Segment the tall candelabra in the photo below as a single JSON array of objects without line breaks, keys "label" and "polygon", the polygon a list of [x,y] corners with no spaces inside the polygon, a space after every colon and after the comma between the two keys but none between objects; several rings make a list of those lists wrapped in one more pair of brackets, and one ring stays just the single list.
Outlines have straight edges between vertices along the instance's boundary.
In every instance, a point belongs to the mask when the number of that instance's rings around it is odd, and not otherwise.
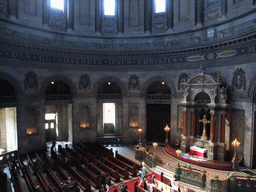
[{"label": "tall candelabra", "polygon": [[[155,141],[152,145],[153,145],[154,150],[155,152],[155,150],[158,145],[157,141],[156,143]],[[154,155],[155,157],[155,153],[154,151]]]},{"label": "tall candelabra", "polygon": [[240,142],[236,139],[232,142],[232,146],[233,146],[235,150],[234,151],[234,155],[233,160],[236,161],[237,159],[237,149],[240,145]]},{"label": "tall candelabra", "polygon": [[170,130],[170,128],[167,124],[165,128],[164,129],[164,130],[166,133],[166,139],[165,143],[168,144],[168,133]]},{"label": "tall candelabra", "polygon": [[141,135],[142,129],[140,128],[138,129],[139,135],[139,144],[142,144],[141,139]]}]

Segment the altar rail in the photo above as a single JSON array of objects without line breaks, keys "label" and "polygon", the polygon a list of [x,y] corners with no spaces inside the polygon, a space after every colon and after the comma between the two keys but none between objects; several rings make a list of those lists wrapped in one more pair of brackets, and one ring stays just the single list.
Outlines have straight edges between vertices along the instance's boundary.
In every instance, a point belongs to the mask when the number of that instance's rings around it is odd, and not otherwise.
[{"label": "altar rail", "polygon": [[157,157],[149,152],[143,147],[141,148],[136,148],[135,155],[135,159],[141,161],[143,161],[144,160],[147,165],[151,168],[155,167],[156,165],[156,163]]},{"label": "altar rail", "polygon": [[165,149],[166,152],[175,157],[179,159],[187,162],[190,163],[201,166],[211,168],[227,170],[233,170],[231,162],[224,161],[210,160],[202,162],[191,160],[193,159],[187,159],[182,157],[182,154],[178,157],[176,153],[176,150],[174,149],[169,145],[167,145]]},{"label": "altar rail", "polygon": [[175,170],[177,180],[197,186],[203,188],[205,188],[206,176],[205,171],[201,171],[193,169],[182,167],[181,167],[179,163],[178,163]]},{"label": "altar rail", "polygon": [[250,177],[236,176],[232,174],[228,176],[224,179],[219,179],[217,174],[215,178],[210,177],[208,173],[203,171],[196,170],[196,169],[182,167],[179,163],[176,165],[175,174],[175,178],[179,181],[180,181],[200,187],[208,192],[237,192],[252,191],[256,191],[256,177]]}]

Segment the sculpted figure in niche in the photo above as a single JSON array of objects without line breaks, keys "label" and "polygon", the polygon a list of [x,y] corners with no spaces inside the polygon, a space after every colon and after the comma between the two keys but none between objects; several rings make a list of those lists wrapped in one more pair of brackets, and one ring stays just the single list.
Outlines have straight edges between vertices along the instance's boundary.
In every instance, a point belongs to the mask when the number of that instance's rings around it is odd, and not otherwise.
[{"label": "sculpted figure in niche", "polygon": [[29,88],[31,89],[36,88],[37,90],[37,77],[35,73],[30,71],[30,72],[27,73],[26,76],[24,85],[25,89],[25,90]]},{"label": "sculpted figure in niche", "polygon": [[80,90],[83,89],[90,88],[90,77],[86,74],[87,75],[82,75],[80,78],[79,84],[79,88]]},{"label": "sculpted figure in niche", "polygon": [[182,90],[180,89],[184,90],[186,88],[185,83],[187,82],[188,78],[188,74],[184,73],[183,73],[179,75],[178,86],[178,90]]},{"label": "sculpted figure in niche", "polygon": [[246,89],[246,82],[245,71],[244,73],[243,69],[239,68],[241,69],[237,69],[234,73],[233,82],[233,87],[237,89],[238,90],[242,89],[242,87],[245,91]]},{"label": "sculpted figure in niche", "polygon": [[137,89],[135,88],[139,89],[139,79],[137,75],[131,75],[130,78],[129,85],[129,89]]}]

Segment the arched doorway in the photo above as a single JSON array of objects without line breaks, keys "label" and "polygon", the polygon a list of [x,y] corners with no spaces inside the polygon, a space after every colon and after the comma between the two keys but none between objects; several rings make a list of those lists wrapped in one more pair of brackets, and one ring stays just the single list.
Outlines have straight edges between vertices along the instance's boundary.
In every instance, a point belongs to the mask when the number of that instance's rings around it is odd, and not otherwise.
[{"label": "arched doorway", "polygon": [[46,142],[59,141],[72,142],[72,134],[73,136],[72,127],[72,95],[71,90],[68,84],[60,80],[51,80],[53,81],[49,81],[45,89],[45,124]]},{"label": "arched doorway", "polygon": [[146,104],[147,102],[146,109],[147,113],[146,128],[146,138],[147,142],[153,142],[164,143],[166,138],[166,134],[164,131],[164,127],[167,125],[171,126],[170,125],[171,107],[171,92],[169,86],[163,81],[156,81],[149,85],[149,86],[146,93]]},{"label": "arched doorway", "polygon": [[97,93],[98,111],[97,128],[97,133],[98,137],[111,136],[116,136],[121,135],[122,123],[122,93],[121,89],[117,83],[113,81],[103,81],[105,82],[101,83],[98,89]]},{"label": "arched doorway", "polygon": [[0,93],[0,154],[7,152],[12,152],[10,151],[18,150],[17,129],[17,111],[16,107],[17,103],[16,102],[17,98],[16,91],[13,85],[8,80],[4,79],[0,79],[0,87],[2,91]]}]

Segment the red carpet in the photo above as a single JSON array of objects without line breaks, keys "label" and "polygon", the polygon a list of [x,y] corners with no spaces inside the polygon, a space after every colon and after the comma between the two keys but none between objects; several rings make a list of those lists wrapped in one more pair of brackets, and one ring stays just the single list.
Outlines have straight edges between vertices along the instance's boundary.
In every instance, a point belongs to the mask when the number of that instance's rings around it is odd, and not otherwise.
[{"label": "red carpet", "polygon": [[165,147],[165,151],[176,158],[177,158],[186,162],[197,165],[210,168],[224,170],[228,170],[233,171],[233,168],[231,167],[224,167],[212,165],[202,163],[194,161],[180,157],[179,157],[168,149],[169,148]]},{"label": "red carpet", "polygon": [[[128,189],[129,192],[134,192],[134,183],[137,181],[139,185],[140,181],[140,180],[137,176],[136,179],[134,179],[130,181],[125,182],[125,185],[127,185]],[[161,180],[161,179],[160,175],[159,175],[155,173],[152,173],[147,175],[147,178],[151,184],[152,182],[152,177],[154,174],[155,178],[155,179],[160,180]],[[118,190],[116,191],[119,191],[118,186],[118,184],[112,187],[110,187],[109,192],[113,192],[115,188],[116,189]],[[140,187],[143,188],[143,185]]]}]

